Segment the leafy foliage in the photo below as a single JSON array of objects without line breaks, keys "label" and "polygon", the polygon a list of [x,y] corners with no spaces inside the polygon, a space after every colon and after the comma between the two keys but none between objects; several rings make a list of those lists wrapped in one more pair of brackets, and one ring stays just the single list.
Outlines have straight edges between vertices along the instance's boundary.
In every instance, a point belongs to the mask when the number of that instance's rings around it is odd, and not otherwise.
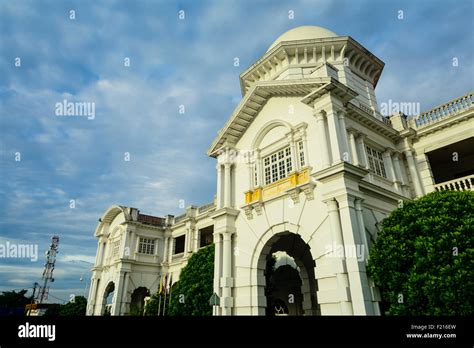
[{"label": "leafy foliage", "polygon": [[382,229],[370,253],[368,272],[380,290],[387,307],[386,315],[472,315],[474,306],[474,226],[474,192],[441,191],[429,194],[412,202],[404,202],[403,207],[395,210],[382,224]]},{"label": "leafy foliage", "polygon": [[212,315],[212,308],[208,302],[213,293],[214,265],[214,245],[210,245],[200,250],[190,258],[187,265],[182,269],[179,281],[173,286],[169,308],[169,314],[179,316],[208,316]]},{"label": "leafy foliage", "polygon": [[[144,310],[144,315],[147,316],[155,316],[158,314],[159,304],[159,296],[158,292],[151,296],[150,300],[147,304]],[[162,307],[163,305],[163,300],[164,296],[162,296],[161,305]],[[131,310],[129,315],[134,315],[133,311]]]},{"label": "leafy foliage", "polygon": [[44,316],[48,316],[55,317],[59,316],[60,314],[61,305],[59,304],[55,305],[53,305],[48,308],[44,314]]},{"label": "leafy foliage", "polygon": [[0,307],[10,307],[8,308],[17,307],[25,307],[25,305],[31,302],[31,297],[26,297],[27,290],[25,289],[24,289],[17,292],[15,290],[11,291],[3,291],[0,295]]},{"label": "leafy foliage", "polygon": [[275,298],[273,297],[273,293],[276,289],[276,285],[273,277],[275,270],[276,259],[274,255],[271,255],[267,260],[266,264],[265,275],[266,282],[265,293],[267,299],[266,316],[274,315],[273,310],[275,303]]},{"label": "leafy foliage", "polygon": [[75,302],[69,302],[65,305],[61,305],[59,312],[60,317],[61,316],[85,316],[86,314],[87,300],[84,296],[75,296],[74,301]]},{"label": "leafy foliage", "polygon": [[27,290],[24,289],[17,292],[15,290],[9,291],[3,291],[0,295],[0,315],[23,315],[25,311],[25,306],[29,303],[31,303],[32,297],[26,297]]},{"label": "leafy foliage", "polygon": [[47,316],[86,316],[87,300],[84,296],[75,296],[73,302],[69,302],[65,304],[61,305],[57,304],[58,305],[52,305],[47,310],[44,315]]}]

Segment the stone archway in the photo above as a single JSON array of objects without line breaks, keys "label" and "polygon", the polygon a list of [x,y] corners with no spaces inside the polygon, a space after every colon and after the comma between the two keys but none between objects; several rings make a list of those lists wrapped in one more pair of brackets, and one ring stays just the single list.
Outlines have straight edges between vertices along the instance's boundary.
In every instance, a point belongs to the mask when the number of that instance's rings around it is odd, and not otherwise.
[{"label": "stone archway", "polygon": [[133,292],[131,296],[130,310],[129,314],[132,315],[143,315],[145,304],[145,298],[150,295],[150,290],[145,287],[137,287]]},{"label": "stone archway", "polygon": [[[317,283],[315,279],[315,263],[311,254],[309,245],[303,240],[302,236],[296,233],[297,227],[293,225],[283,224],[280,227],[283,231],[275,233],[275,226],[262,235],[260,242],[255,250],[252,260],[253,279],[257,282],[253,287],[255,296],[257,302],[253,304],[253,313],[260,315],[274,315],[275,311],[269,306],[274,306],[275,303],[284,303],[287,309],[289,315],[319,315],[320,311],[316,296],[317,289]],[[291,277],[291,282],[290,286],[282,286],[283,282],[267,284],[268,278],[268,264],[272,257],[278,252],[286,254],[292,261],[294,271],[286,269],[286,274]],[[279,295],[272,298],[272,293]],[[272,287],[277,289],[269,289]]]},{"label": "stone archway", "polygon": [[102,302],[102,309],[101,311],[103,316],[110,316],[112,313],[112,308],[114,296],[115,289],[115,285],[114,282],[109,282],[105,289]]},{"label": "stone archway", "polygon": [[286,258],[291,259],[289,255],[281,256],[274,252],[269,258],[265,272],[266,283],[265,294],[267,301],[266,315],[270,316],[281,315],[303,315],[303,306],[302,281],[299,268],[290,264],[280,264],[282,259]]}]

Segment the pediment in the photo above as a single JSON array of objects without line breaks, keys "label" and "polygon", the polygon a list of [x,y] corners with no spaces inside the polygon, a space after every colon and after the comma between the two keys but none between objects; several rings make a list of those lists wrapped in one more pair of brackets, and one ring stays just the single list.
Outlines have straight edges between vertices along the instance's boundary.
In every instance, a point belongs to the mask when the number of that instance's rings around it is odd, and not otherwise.
[{"label": "pediment", "polygon": [[216,157],[218,151],[226,142],[230,144],[236,144],[270,98],[276,96],[305,96],[316,90],[326,85],[332,84],[336,81],[329,77],[321,77],[319,78],[310,78],[296,81],[292,80],[264,81],[254,84],[249,91],[242,99],[223,128],[219,132],[208,151],[208,156]]}]

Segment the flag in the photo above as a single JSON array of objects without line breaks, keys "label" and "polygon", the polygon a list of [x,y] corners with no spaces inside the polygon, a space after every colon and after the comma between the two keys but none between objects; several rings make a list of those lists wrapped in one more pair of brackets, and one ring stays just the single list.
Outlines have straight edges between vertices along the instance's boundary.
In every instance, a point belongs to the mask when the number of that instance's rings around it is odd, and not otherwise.
[{"label": "flag", "polygon": [[163,285],[163,289],[166,295],[167,290],[167,286],[168,274],[166,273],[164,277]]},{"label": "flag", "polygon": [[163,277],[161,274],[160,279],[159,289],[158,293],[161,295],[163,291]]}]

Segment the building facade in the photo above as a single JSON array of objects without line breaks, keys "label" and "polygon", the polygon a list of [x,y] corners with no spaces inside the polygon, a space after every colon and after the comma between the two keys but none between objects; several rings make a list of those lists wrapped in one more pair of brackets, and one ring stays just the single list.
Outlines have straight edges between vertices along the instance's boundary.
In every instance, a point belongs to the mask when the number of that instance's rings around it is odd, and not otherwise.
[{"label": "building facade", "polygon": [[124,315],[143,305],[144,297],[157,291],[162,274],[170,273],[174,282],[178,280],[180,271],[194,252],[211,243],[215,244],[214,292],[220,297],[220,305],[214,307],[214,315],[379,315],[380,294],[366,273],[367,253],[376,238],[380,222],[403,201],[414,199],[435,190],[474,190],[474,143],[473,92],[409,118],[402,112],[392,113],[387,117],[381,115],[374,91],[385,64],[351,37],[337,35],[329,30],[314,26],[294,28],[280,36],[260,59],[240,75],[242,99],[210,147],[207,155],[216,158],[217,187],[214,202],[200,207],[190,206],[182,216],[155,217],[141,214],[136,208],[112,206],[102,217],[94,235],[99,239],[96,262],[93,269],[88,308],[88,315]]}]

